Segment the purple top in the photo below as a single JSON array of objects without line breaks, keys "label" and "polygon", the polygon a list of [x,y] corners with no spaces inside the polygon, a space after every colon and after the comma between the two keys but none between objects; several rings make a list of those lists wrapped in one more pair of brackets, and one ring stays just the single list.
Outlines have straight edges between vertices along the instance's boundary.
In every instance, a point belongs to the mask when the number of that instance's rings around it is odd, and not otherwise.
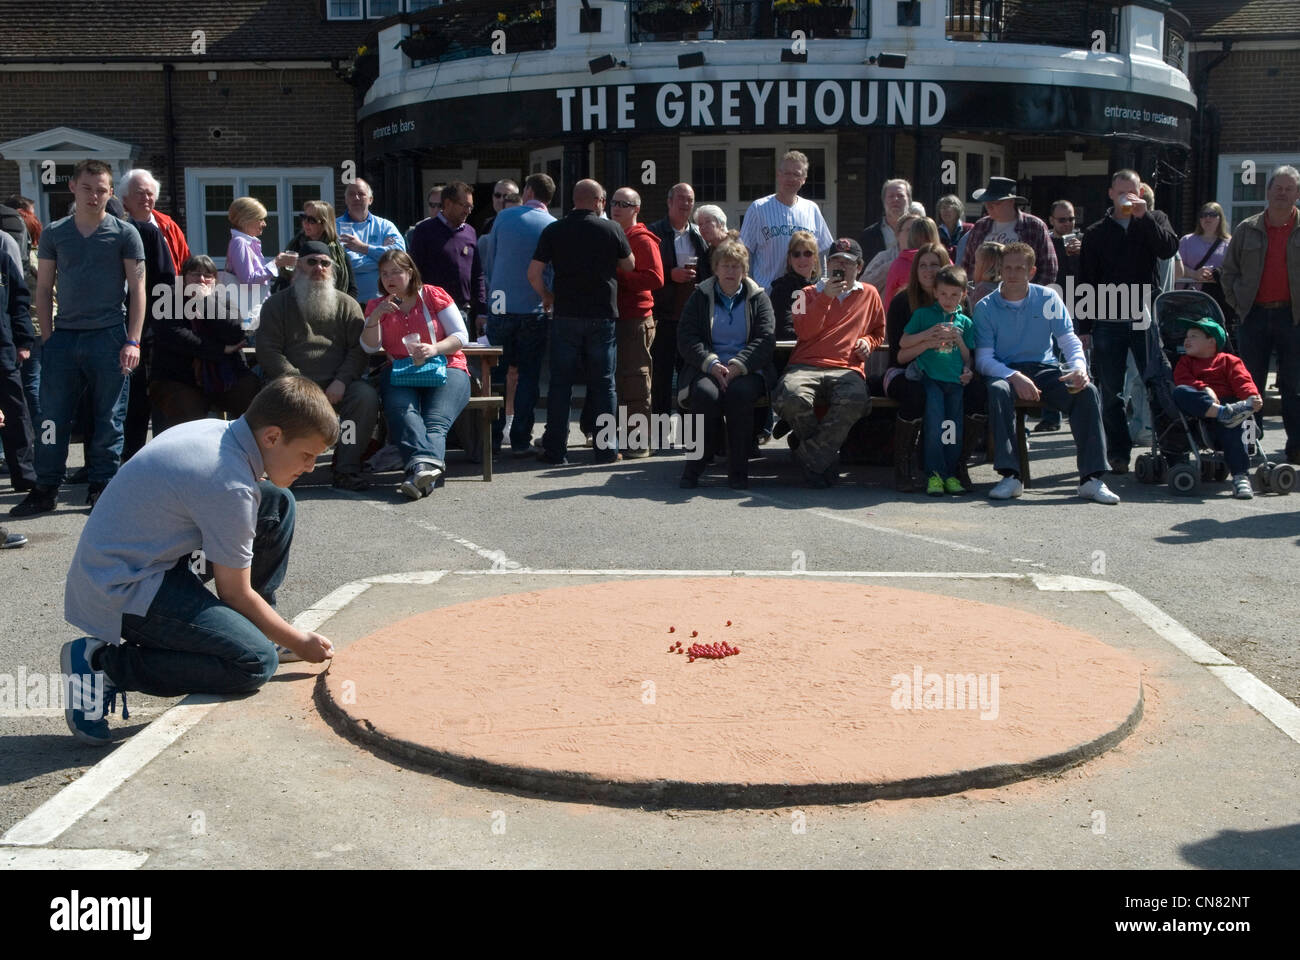
[{"label": "purple top", "polygon": [[[1180,239],[1179,252],[1184,272],[1190,276],[1214,243],[1219,243],[1218,248],[1202,267],[1217,268],[1221,267],[1227,253],[1229,242],[1215,238],[1208,241],[1196,234],[1187,234]],[[1196,282],[1195,288],[1200,290],[1202,283]]]},{"label": "purple top", "polygon": [[449,294],[458,305],[469,305],[471,317],[486,316],[486,284],[475,231],[467,222],[454,230],[440,213],[417,225],[412,235],[409,252],[425,283],[439,286]]},{"label": "purple top", "polygon": [[232,228],[225,269],[243,283],[269,285],[270,280],[278,275],[273,259],[263,258],[260,239]]}]

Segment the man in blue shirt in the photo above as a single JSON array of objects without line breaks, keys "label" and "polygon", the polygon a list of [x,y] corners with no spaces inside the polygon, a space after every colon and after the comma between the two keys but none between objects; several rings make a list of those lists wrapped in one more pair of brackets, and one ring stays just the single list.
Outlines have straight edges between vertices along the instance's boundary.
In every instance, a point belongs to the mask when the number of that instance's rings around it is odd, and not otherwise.
[{"label": "man in blue shirt", "polygon": [[345,196],[347,211],[336,219],[337,234],[352,267],[357,288],[357,298],[362,306],[378,296],[378,260],[390,248],[406,249],[402,235],[393,223],[370,213],[370,207],[373,201],[373,193],[367,182],[359,178],[348,186]]},{"label": "man in blue shirt", "polygon": [[[493,254],[487,289],[488,315],[486,332],[491,344],[503,346],[503,366],[518,368],[518,380],[514,395],[514,418],[508,426],[512,453],[516,457],[529,456],[541,370],[547,339],[547,319],[542,311],[541,299],[528,281],[528,267],[542,231],[556,219],[546,210],[555,193],[554,179],[543,173],[535,173],[525,180],[520,207],[505,207],[496,217],[490,238]],[[500,444],[500,435],[494,435],[494,441]]]},{"label": "man in blue shirt", "polygon": [[[976,371],[988,378],[989,415],[994,429],[995,452],[994,465],[1003,478],[989,493],[991,499],[1004,500],[1019,497],[1023,492],[1015,439],[1015,399],[1042,402],[1068,415],[1076,446],[1076,459],[1080,478],[1078,496],[1109,505],[1120,501],[1101,479],[1108,468],[1105,437],[1101,423],[1100,395],[1088,377],[1082,347],[1063,302],[1053,290],[1030,282],[1036,271],[1034,249],[1024,242],[1009,243],[1003,254],[1000,288],[976,304],[974,315]],[[1068,373],[1063,374],[1051,351],[1053,338],[1063,352]]]}]

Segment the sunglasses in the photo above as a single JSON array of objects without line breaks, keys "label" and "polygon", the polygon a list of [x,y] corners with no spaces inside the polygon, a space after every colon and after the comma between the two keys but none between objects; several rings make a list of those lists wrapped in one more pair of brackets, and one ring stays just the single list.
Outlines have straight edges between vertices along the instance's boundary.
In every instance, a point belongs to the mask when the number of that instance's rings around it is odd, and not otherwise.
[{"label": "sunglasses", "polygon": [[323,221],[317,217],[304,215],[301,222],[313,225],[320,225]]},{"label": "sunglasses", "polygon": [[327,267],[332,265],[332,261],[328,258],[316,257],[312,257],[303,260],[302,262],[307,266],[315,268]]},{"label": "sunglasses", "polygon": [[617,208],[635,208],[639,205],[631,201],[619,200],[614,200],[611,205]]},{"label": "sunglasses", "polygon": [[802,250],[791,252],[790,256],[796,258],[808,258],[816,255],[816,251]]},{"label": "sunglasses", "polygon": [[1214,212],[1202,212],[1199,216],[1200,219],[1213,218],[1218,218],[1220,215]]}]

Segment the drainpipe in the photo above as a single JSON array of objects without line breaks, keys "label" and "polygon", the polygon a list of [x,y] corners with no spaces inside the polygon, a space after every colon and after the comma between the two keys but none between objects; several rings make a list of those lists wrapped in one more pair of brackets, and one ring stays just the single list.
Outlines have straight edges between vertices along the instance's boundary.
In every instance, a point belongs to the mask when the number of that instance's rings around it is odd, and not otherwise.
[{"label": "drainpipe", "polygon": [[176,176],[176,147],[175,124],[173,109],[172,85],[174,72],[174,63],[163,63],[164,103],[165,155],[166,169],[166,185],[173,215],[180,219],[179,199]]},{"label": "drainpipe", "polygon": [[[1223,41],[1221,53],[1197,72],[1195,91],[1198,99],[1197,116],[1197,133],[1195,139],[1195,152],[1199,160],[1196,182],[1197,195],[1194,199],[1197,208],[1215,194],[1214,172],[1217,168],[1217,149],[1219,120],[1217,110],[1211,115],[1207,109],[1206,97],[1210,73],[1230,56],[1233,41],[1229,39]],[[1215,129],[1207,129],[1212,124]],[[1211,145],[1215,148],[1211,154]]]}]

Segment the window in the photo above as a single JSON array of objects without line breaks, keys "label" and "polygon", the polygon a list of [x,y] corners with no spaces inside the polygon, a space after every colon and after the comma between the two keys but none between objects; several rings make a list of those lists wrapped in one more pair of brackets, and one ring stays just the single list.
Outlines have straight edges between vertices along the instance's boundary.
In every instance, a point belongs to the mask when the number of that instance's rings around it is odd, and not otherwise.
[{"label": "window", "polygon": [[781,156],[789,149],[800,150],[809,157],[809,172],[799,196],[817,202],[833,235],[836,228],[836,192],[832,171],[836,162],[836,139],[834,135],[812,136],[760,136],[722,138],[684,136],[680,138],[681,170],[690,172],[690,182],[695,191],[697,204],[715,203],[726,213],[730,227],[739,229],[745,210],[752,201],[771,194],[775,191],[777,167]]},{"label": "window", "polygon": [[362,10],[363,0],[329,0],[327,7],[327,18],[333,20],[357,20],[362,19]]},{"label": "window", "polygon": [[[1300,166],[1300,156],[1281,154],[1226,154],[1220,156],[1217,186],[1217,196],[1210,198],[1196,198],[1200,204],[1212,199],[1220,203],[1224,210],[1229,232],[1245,219],[1263,211],[1266,207],[1265,193],[1268,180],[1274,170],[1283,165]],[[1247,162],[1254,164],[1253,172],[1246,166]]]},{"label": "window", "polygon": [[[944,192],[956,194],[965,201],[965,213],[968,218],[977,219],[983,215],[982,205],[970,199],[971,192],[986,186],[988,177],[1005,175],[1005,148],[997,144],[980,141],[945,138],[941,141],[941,155]],[[951,182],[954,175],[957,183]]]},{"label": "window", "polygon": [[382,19],[404,12],[415,12],[439,5],[445,0],[328,0],[326,9],[328,20],[340,20]]},{"label": "window", "polygon": [[334,204],[334,172],[330,167],[292,169],[187,168],[184,191],[188,201],[185,227],[193,253],[210,255],[219,266],[223,266],[231,229],[227,216],[229,207],[236,197],[251,196],[267,207],[267,223],[260,238],[264,256],[270,257],[283,250],[300,226],[302,203],[310,199],[319,199]]},{"label": "window", "polygon": [[368,0],[368,15],[370,19],[390,17],[396,14],[402,12],[403,5],[402,0]]}]

